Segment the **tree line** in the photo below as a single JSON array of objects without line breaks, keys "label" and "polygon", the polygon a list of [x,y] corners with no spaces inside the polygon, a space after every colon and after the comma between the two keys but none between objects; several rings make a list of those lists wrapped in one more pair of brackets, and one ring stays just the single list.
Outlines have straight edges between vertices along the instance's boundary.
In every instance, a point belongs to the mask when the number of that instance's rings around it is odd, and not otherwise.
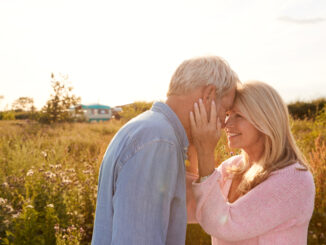
[{"label": "tree line", "polygon": [[[41,110],[37,111],[35,107],[33,98],[27,97],[20,97],[12,103],[12,109],[0,112],[0,120],[4,120],[27,119],[36,120],[42,123],[48,123],[48,124],[60,122],[67,122],[76,120],[76,114],[82,114],[82,111],[75,106],[80,103],[81,98],[73,94],[71,86],[68,86],[68,76],[60,74],[57,76],[52,73],[51,76],[51,84],[53,91],[48,100]],[[291,116],[295,119],[310,119],[315,120],[316,118],[326,114],[326,98],[319,98],[314,100],[306,102],[302,101],[298,101],[288,104],[288,109]],[[139,101],[121,107],[124,110],[115,117],[122,118],[126,121],[151,108],[152,102],[148,102]],[[0,100],[4,98],[3,95],[0,95]],[[74,108],[74,112],[72,114],[72,108]]]}]

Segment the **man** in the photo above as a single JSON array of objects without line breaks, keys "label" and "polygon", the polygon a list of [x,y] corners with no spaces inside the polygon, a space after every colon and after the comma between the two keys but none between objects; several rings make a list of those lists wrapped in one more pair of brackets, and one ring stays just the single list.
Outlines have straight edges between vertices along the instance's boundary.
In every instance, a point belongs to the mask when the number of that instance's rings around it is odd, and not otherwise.
[{"label": "man", "polygon": [[132,120],[122,127],[112,140],[106,152],[100,169],[96,213],[92,243],[94,245],[176,245],[185,244],[185,239],[187,219],[185,181],[185,163],[188,145],[191,140],[189,114],[195,102],[201,97],[209,113],[212,99],[217,104],[217,114],[224,123],[225,113],[232,105],[235,95],[235,87],[239,81],[237,76],[221,58],[213,56],[211,57],[202,57],[184,61],[177,69],[172,77],[167,95],[166,103],[156,102],[150,110],[143,113]]}]

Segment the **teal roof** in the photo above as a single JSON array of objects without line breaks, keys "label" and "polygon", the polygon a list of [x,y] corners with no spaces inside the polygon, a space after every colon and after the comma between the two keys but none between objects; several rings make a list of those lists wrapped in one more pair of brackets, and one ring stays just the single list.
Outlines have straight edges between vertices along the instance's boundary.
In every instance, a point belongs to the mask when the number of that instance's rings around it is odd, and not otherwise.
[{"label": "teal roof", "polygon": [[111,109],[111,107],[109,106],[98,104],[93,104],[91,105],[81,105],[83,109]]}]

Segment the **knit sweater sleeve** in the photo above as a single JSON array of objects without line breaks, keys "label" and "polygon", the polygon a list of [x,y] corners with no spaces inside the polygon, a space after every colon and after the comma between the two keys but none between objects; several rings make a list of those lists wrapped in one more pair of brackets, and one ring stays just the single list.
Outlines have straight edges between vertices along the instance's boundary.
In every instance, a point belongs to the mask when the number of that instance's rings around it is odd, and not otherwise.
[{"label": "knit sweater sleeve", "polygon": [[278,227],[283,224],[290,222],[299,223],[309,221],[313,212],[315,190],[313,178],[309,171],[300,171],[296,169],[297,164],[294,164],[281,170],[275,171],[270,177],[233,203],[229,203],[222,194],[221,188],[219,182],[222,174],[217,170],[203,183],[193,183],[193,192],[197,203],[196,212],[196,218],[204,230],[209,234],[220,239],[228,241],[237,241],[252,238],[261,235]]}]

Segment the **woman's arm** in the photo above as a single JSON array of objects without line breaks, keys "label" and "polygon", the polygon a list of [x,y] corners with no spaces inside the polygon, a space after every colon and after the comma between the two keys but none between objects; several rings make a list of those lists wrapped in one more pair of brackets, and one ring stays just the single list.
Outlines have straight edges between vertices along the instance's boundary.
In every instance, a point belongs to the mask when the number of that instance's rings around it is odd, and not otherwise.
[{"label": "woman's arm", "polygon": [[208,176],[213,173],[215,168],[214,151],[221,134],[221,123],[217,117],[216,106],[214,100],[212,100],[211,111],[209,121],[207,116],[205,106],[200,98],[199,105],[195,102],[194,109],[194,114],[192,111],[190,114],[190,118],[191,130],[193,141],[197,151],[198,159],[198,171],[200,177]]}]

